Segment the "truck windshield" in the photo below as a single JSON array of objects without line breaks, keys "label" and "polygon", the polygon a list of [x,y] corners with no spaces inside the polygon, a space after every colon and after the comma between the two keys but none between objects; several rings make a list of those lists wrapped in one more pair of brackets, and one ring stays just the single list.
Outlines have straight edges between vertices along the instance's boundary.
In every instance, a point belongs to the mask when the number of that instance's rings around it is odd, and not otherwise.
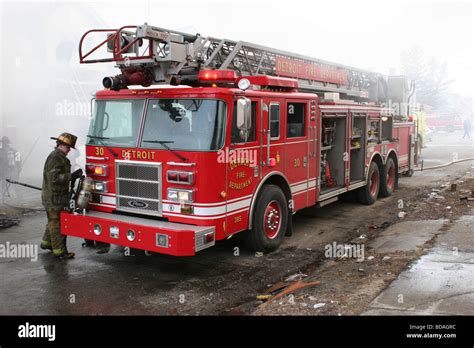
[{"label": "truck windshield", "polygon": [[135,147],[137,143],[141,120],[143,113],[145,100],[97,100],[95,104],[95,109],[89,131],[89,136],[87,144],[91,145],[108,146],[118,146]]},{"label": "truck windshield", "polygon": [[150,100],[147,110],[141,145],[143,148],[168,148],[173,150],[210,151],[220,149],[224,143],[224,129],[226,110],[226,105],[224,101],[205,99],[157,99],[155,100]]}]

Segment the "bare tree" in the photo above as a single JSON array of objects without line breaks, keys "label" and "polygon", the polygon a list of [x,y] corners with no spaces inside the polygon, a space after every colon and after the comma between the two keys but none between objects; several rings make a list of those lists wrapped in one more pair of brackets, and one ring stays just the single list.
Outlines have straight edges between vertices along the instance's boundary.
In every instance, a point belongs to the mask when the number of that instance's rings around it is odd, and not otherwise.
[{"label": "bare tree", "polygon": [[440,62],[434,57],[427,58],[420,46],[414,46],[408,50],[402,53],[401,58],[402,68],[405,75],[416,81],[416,85],[417,101],[423,104],[427,104],[432,106],[436,109],[439,109],[445,102],[445,98],[443,98],[453,80],[449,78],[447,66],[447,62]]}]

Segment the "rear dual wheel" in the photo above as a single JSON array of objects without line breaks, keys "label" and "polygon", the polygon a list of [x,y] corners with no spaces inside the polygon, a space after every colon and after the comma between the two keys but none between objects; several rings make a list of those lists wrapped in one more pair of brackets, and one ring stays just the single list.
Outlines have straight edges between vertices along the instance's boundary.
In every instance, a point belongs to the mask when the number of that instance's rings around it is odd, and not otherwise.
[{"label": "rear dual wheel", "polygon": [[370,165],[367,177],[366,185],[360,188],[356,191],[356,195],[358,202],[366,205],[370,205],[374,204],[377,199],[379,193],[380,185],[380,172],[377,163],[373,162]]},{"label": "rear dual wheel", "polygon": [[397,169],[394,161],[392,158],[388,158],[385,165],[382,167],[380,175],[380,193],[379,193],[381,197],[387,197],[391,195],[397,186],[398,177],[397,173]]},{"label": "rear dual wheel", "polygon": [[397,168],[396,168],[394,160],[392,158],[388,158],[386,164],[380,169],[376,162],[371,163],[367,177],[366,185],[357,190],[357,199],[361,204],[370,205],[374,204],[378,196],[387,197],[391,195],[397,186],[398,182]]}]

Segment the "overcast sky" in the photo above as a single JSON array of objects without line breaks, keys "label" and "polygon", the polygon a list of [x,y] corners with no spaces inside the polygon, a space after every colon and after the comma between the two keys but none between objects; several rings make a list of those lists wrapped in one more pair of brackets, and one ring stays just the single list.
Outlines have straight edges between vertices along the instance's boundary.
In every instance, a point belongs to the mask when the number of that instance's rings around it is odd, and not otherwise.
[{"label": "overcast sky", "polygon": [[268,46],[362,68],[375,69],[385,73],[391,68],[399,69],[401,52],[419,44],[428,57],[435,57],[441,61],[447,61],[450,75],[455,79],[452,89],[467,96],[472,94],[474,70],[473,35],[473,1],[406,1],[400,0],[378,1],[359,1],[248,0],[154,1],[145,0],[122,3],[103,1],[89,3],[109,25],[140,24],[144,22],[161,27],[200,33],[205,36],[248,41]]},{"label": "overcast sky", "polygon": [[[51,47],[49,55],[53,55],[59,42],[68,40],[76,46],[80,35],[93,25],[114,28],[129,24],[141,24],[145,22],[156,26],[221,38],[246,41],[353,66],[388,73],[390,69],[400,69],[400,53],[414,45],[419,45],[429,57],[435,57],[441,61],[447,61],[450,75],[455,80],[452,86],[453,91],[466,95],[472,95],[473,60],[473,1],[420,1],[390,0],[370,1],[364,0],[348,1],[260,0],[201,0],[197,1],[171,0],[143,0],[122,2],[109,0],[93,1],[16,2],[0,0],[4,4],[13,3],[16,11],[13,19],[9,9],[4,14],[3,35],[28,33],[27,37],[32,39],[35,32],[47,33],[48,39],[45,45]],[[13,49],[20,52],[28,49],[20,45]],[[22,58],[17,54],[15,64]],[[74,64],[78,65],[75,51]]]}]

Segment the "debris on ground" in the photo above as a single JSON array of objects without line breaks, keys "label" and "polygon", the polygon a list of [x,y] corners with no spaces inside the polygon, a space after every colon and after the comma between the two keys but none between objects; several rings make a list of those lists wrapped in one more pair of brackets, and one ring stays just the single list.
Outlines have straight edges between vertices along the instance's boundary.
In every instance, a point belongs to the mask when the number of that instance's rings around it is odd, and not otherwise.
[{"label": "debris on ground", "polygon": [[293,282],[298,280],[302,280],[304,278],[308,276],[300,271],[299,273],[295,274],[292,275],[287,277],[284,281],[288,283],[289,282]]},{"label": "debris on ground", "polygon": [[290,285],[282,291],[268,300],[259,307],[262,307],[272,302],[277,299],[281,298],[285,295],[289,294],[298,290],[314,286],[320,285],[320,281],[305,282],[301,281],[298,281]]},{"label": "debris on ground", "polygon": [[327,304],[324,303],[318,303],[314,305],[313,308],[316,309],[323,307]]},{"label": "debris on ground", "polygon": [[263,252],[256,252],[255,255],[255,257],[262,257],[263,256]]},{"label": "debris on ground", "polygon": [[6,228],[17,225],[20,223],[20,219],[16,217],[2,216],[0,216],[0,228]]},{"label": "debris on ground", "polygon": [[274,295],[279,292],[283,289],[288,286],[288,284],[284,282],[279,282],[274,285],[273,285],[266,291],[270,294]]},{"label": "debris on ground", "polygon": [[270,294],[266,294],[264,295],[258,295],[257,294],[256,299],[259,300],[265,301],[271,299],[273,296]]},{"label": "debris on ground", "polygon": [[464,197],[460,197],[460,200],[474,201],[474,198],[472,197],[462,196]]},{"label": "debris on ground", "polygon": [[[368,228],[371,229],[384,229],[391,225],[391,223],[386,221],[380,224],[374,224],[368,225]],[[363,236],[367,237],[366,235],[362,235],[361,237]]]},{"label": "debris on ground", "polygon": [[[361,264],[354,258],[343,257],[325,261],[313,271],[300,269],[309,276],[304,280],[313,279],[319,279],[321,286],[299,290],[294,299],[299,302],[297,306],[288,301],[284,301],[285,294],[289,287],[283,288],[278,295],[284,296],[276,301],[270,300],[255,308],[253,315],[359,315],[364,312],[371,301],[399,275],[402,270],[411,270],[413,261],[419,257],[430,244],[412,251],[399,251],[388,253],[379,253],[375,250],[368,250],[365,256],[365,263]],[[449,222],[464,214],[474,206],[468,198],[474,199],[471,191],[474,186],[474,178],[465,178],[463,184],[456,180],[457,189],[454,193],[450,191],[451,182],[440,182],[435,188],[440,188],[440,184],[445,184],[445,189],[435,192],[431,192],[431,187],[418,190],[416,194],[408,198],[403,196],[404,220],[422,220],[445,219],[447,225],[441,228],[449,228]],[[353,230],[351,243],[363,243],[376,237],[381,228],[386,227],[380,221],[389,221],[390,225],[399,222],[398,214],[400,210],[363,224]],[[313,305],[324,302],[326,305],[315,310]],[[364,233],[368,236],[364,241],[359,237]],[[307,306],[301,304],[306,302]]]}]

